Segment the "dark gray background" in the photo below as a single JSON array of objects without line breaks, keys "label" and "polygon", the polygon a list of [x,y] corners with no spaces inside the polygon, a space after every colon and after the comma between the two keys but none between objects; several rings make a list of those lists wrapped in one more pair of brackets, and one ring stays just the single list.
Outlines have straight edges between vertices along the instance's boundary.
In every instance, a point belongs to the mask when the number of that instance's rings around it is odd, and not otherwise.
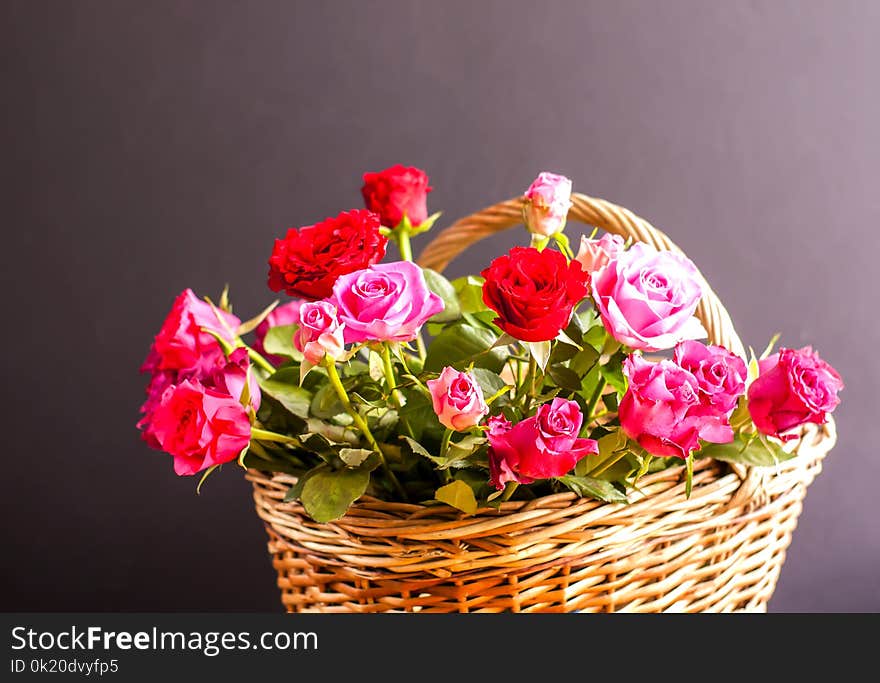
[{"label": "dark gray background", "polygon": [[[701,267],[726,303],[745,341],[759,348],[778,330],[788,346],[813,343],[848,382],[838,417],[840,440],[811,491],[771,608],[778,611],[880,611],[877,426],[878,340],[876,260],[880,243],[880,93],[880,3],[835,1],[448,2],[5,2],[0,10],[3,118],[0,146],[4,315],[2,366],[5,380],[0,609],[15,610],[278,610],[274,578],[247,484],[234,467],[211,479],[197,498],[194,480],[174,477],[169,457],[143,447],[134,428],[145,382],[136,372],[174,296],[185,286],[213,296],[229,281],[238,313],[253,314],[272,299],[264,280],[271,240],[288,228],[359,206],[360,173],[401,162],[427,168],[435,188],[429,208],[444,210],[444,222],[523,191],[538,170],[555,170],[573,178],[577,190],[624,204],[667,231]],[[453,265],[455,275],[480,269],[521,234],[495,238]]]}]

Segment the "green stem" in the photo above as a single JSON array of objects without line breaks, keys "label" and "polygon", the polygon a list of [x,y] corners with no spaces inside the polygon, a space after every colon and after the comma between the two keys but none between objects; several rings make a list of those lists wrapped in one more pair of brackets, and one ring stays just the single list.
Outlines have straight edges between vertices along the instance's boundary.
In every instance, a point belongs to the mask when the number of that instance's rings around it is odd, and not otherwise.
[{"label": "green stem", "polygon": [[393,234],[396,240],[401,256],[404,261],[413,261],[410,233],[404,226],[400,226],[395,230]]},{"label": "green stem", "polygon": [[447,428],[444,433],[441,443],[440,452],[440,457],[445,458],[447,454],[453,430]]},{"label": "green stem", "polygon": [[[390,347],[387,343],[383,345],[382,355],[384,372],[391,396],[398,409],[402,408],[404,403],[400,392],[397,388],[396,380],[391,359]],[[401,422],[410,438],[414,438],[414,433],[407,420],[401,417]]]},{"label": "green stem", "polygon": [[398,408],[402,407],[402,401],[400,393],[397,388],[397,382],[394,373],[389,343],[382,344],[382,351],[381,355],[383,360],[383,368],[386,380],[392,399]]},{"label": "green stem", "polygon": [[415,383],[421,392],[430,398],[430,392],[428,389],[410,369],[406,360],[406,354],[402,352],[401,357],[401,361],[403,365],[407,375],[409,375]]},{"label": "green stem", "polygon": [[343,385],[333,360],[325,357],[323,364],[327,371],[330,382],[344,407],[364,436],[372,449],[377,453],[382,467],[394,487],[404,501],[409,501],[405,490],[388,464],[384,454],[372,433],[366,421],[353,405]]},{"label": "green stem", "polygon": [[597,405],[607,384],[605,377],[600,375],[597,385],[591,397],[587,406],[587,423],[589,423],[596,418],[594,412]]},{"label": "green stem", "polygon": [[501,502],[506,502],[512,497],[519,485],[517,482],[508,482],[504,491],[500,499]]},{"label": "green stem", "polygon": [[536,390],[535,386],[537,366],[537,362],[533,355],[530,354],[529,359],[529,365],[523,385],[523,390],[525,394],[524,410],[527,414],[535,397]]},{"label": "green stem", "polygon": [[427,350],[420,330],[417,335],[415,340],[418,353],[421,361],[424,363],[427,355]]},{"label": "green stem", "polygon": [[298,445],[300,444],[299,440],[295,438],[259,428],[252,427],[251,432],[251,438],[262,441],[284,443]]},{"label": "green stem", "polygon": [[276,369],[273,365],[254,349],[246,345],[243,346],[247,349],[249,358],[256,364],[271,375],[275,373]]},{"label": "green stem", "polygon": [[626,455],[628,451],[624,449],[615,457],[611,458],[607,461],[598,469],[594,471],[589,472],[587,476],[594,477],[600,475],[607,470],[621,459]]}]

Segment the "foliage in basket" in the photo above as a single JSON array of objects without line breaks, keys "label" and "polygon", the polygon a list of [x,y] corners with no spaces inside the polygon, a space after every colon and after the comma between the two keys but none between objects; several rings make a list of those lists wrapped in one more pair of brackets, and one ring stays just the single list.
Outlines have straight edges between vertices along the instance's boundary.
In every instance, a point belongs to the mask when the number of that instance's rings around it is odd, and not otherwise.
[{"label": "foliage in basket", "polygon": [[[269,288],[293,298],[244,322],[233,314],[226,290],[216,304],[187,290],[180,294],[152,346],[142,370],[152,373],[139,427],[147,444],[173,455],[176,474],[207,476],[225,463],[298,475],[285,500],[299,500],[310,516],[320,522],[338,519],[364,493],[387,500],[450,505],[466,513],[515,497],[533,497],[564,489],[612,503],[625,503],[643,475],[685,461],[688,496],[694,459],[701,456],[765,467],[794,456],[784,445],[805,422],[822,423],[838,403],[841,377],[810,348],[771,350],[745,360],[723,347],[703,345],[706,332],[694,314],[704,288],[702,276],[685,256],[608,235],[581,235],[576,254],[564,232],[572,181],[542,172],[524,195],[523,220],[532,240],[491,261],[482,273],[451,280],[413,263],[410,238],[429,230],[440,214],[427,215],[428,177],[418,169],[398,166],[364,176],[363,196],[367,206],[289,232],[276,241],[269,260]],[[382,263],[388,240],[395,242],[402,260]]]}]

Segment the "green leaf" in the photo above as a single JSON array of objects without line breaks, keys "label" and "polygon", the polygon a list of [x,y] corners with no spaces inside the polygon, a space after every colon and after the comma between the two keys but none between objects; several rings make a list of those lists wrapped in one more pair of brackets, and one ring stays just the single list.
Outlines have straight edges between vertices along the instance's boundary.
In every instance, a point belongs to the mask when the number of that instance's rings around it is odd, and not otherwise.
[{"label": "green leaf", "polygon": [[563,343],[575,347],[578,351],[583,350],[583,347],[577,342],[573,339],[564,331],[560,331],[556,338],[559,341]]},{"label": "green leaf", "polygon": [[566,475],[557,479],[577,494],[583,497],[588,497],[612,503],[624,503],[628,502],[626,496],[609,482],[584,476]]},{"label": "green leaf", "polygon": [[292,502],[300,499],[302,494],[302,490],[309,478],[322,471],[329,470],[328,466],[323,463],[316,467],[298,476],[296,483],[292,485],[283,498],[283,503]]},{"label": "green leaf", "polygon": [[497,337],[492,331],[464,323],[456,323],[446,327],[429,345],[425,366],[425,371],[440,372],[446,365],[462,370],[471,362],[480,367],[485,367],[496,372],[500,371],[507,356],[506,350],[502,348],[492,349]]},{"label": "green leaf", "polygon": [[468,275],[452,281],[451,283],[456,293],[462,313],[475,313],[488,310],[482,298],[482,290],[484,282],[483,278],[478,276]]},{"label": "green leaf", "polygon": [[429,321],[435,323],[441,323],[454,321],[461,317],[461,309],[455,289],[451,283],[446,278],[436,271],[429,269],[422,269],[429,289],[443,300],[444,306],[444,310],[431,317]]},{"label": "green leaf", "polygon": [[623,373],[623,369],[622,364],[625,357],[622,353],[615,353],[605,365],[600,365],[599,369],[602,375],[609,384],[621,395],[625,394],[627,389],[627,380]]},{"label": "green leaf", "polygon": [[328,420],[340,414],[345,413],[345,409],[332,385],[326,383],[316,392],[310,403],[310,412],[313,416],[323,420]]},{"label": "green leaf", "polygon": [[348,467],[358,467],[374,452],[368,449],[354,448],[340,448],[338,455]]},{"label": "green leaf", "polygon": [[744,442],[743,435],[739,435],[733,442],[725,444],[705,444],[701,450],[697,452],[698,457],[709,457],[722,461],[740,463],[753,466],[774,466],[781,462],[791,459],[796,456],[796,452],[787,452],[779,445],[759,436],[749,437]]},{"label": "green leaf", "polygon": [[260,384],[262,391],[278,401],[289,411],[298,417],[309,418],[309,408],[312,398],[311,393],[299,386],[299,367],[287,367],[279,370],[268,378],[262,380]]},{"label": "green leaf", "polygon": [[592,347],[597,351],[601,351],[605,344],[607,335],[604,326],[601,322],[601,318],[596,318],[583,335],[583,342]]},{"label": "green leaf", "polygon": [[299,326],[295,325],[283,325],[270,328],[267,333],[264,339],[263,344],[265,351],[270,354],[289,357],[300,362],[303,358],[302,354],[293,346],[293,336]]},{"label": "green leaf", "polygon": [[[581,351],[576,353],[571,359],[568,367],[580,377],[583,379],[598,362],[599,358],[599,353],[591,346],[587,346]],[[572,348],[565,345],[558,345],[564,348]]]},{"label": "green leaf", "polygon": [[468,484],[461,480],[456,480],[436,490],[435,499],[458,509],[468,514],[472,514],[476,512],[477,508],[477,503],[473,490]]},{"label": "green leaf", "polygon": [[573,371],[567,367],[560,365],[551,365],[548,370],[548,374],[556,385],[564,389],[571,391],[581,391],[581,378]]},{"label": "green leaf", "polygon": [[474,368],[472,372],[484,394],[484,399],[488,400],[491,397],[495,395],[506,387],[507,383],[496,373],[484,368]]},{"label": "green leaf", "polygon": [[439,441],[444,431],[444,427],[440,423],[434,411],[431,399],[426,396],[419,391],[412,389],[403,391],[406,401],[405,405],[398,411],[400,417],[411,428],[414,439],[421,440],[426,433]]},{"label": "green leaf", "polygon": [[369,470],[346,468],[334,471],[328,468],[313,474],[304,484],[300,497],[305,510],[316,522],[323,523],[338,519],[344,515],[352,503],[364,494],[371,478]]},{"label": "green leaf", "polygon": [[460,468],[469,466],[471,463],[466,460],[477,448],[472,448],[467,452],[463,456],[459,450],[454,451],[452,445],[450,448],[451,453],[446,457],[435,455],[426,449],[418,442],[406,436],[401,436],[401,438],[409,449],[412,454],[425,458],[436,465],[438,469],[444,470],[452,468]]}]

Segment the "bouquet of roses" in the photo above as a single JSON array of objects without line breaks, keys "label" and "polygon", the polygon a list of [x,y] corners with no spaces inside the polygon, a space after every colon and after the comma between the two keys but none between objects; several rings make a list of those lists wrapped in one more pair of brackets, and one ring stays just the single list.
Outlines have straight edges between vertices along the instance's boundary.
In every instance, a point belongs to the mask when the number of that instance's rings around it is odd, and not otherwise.
[{"label": "bouquet of roses", "polygon": [[[838,403],[843,384],[838,374],[810,348],[771,350],[746,359],[725,348],[701,343],[707,332],[694,314],[704,289],[702,276],[686,256],[608,235],[581,235],[576,254],[564,232],[571,196],[571,180],[542,172],[523,196],[523,218],[531,242],[493,260],[482,272],[451,281],[412,262],[411,238],[429,230],[440,215],[427,213],[428,177],[419,169],[397,166],[364,176],[363,197],[367,206],[294,230],[276,241],[269,260],[268,287],[292,298],[244,322],[233,314],[226,290],[215,304],[186,290],[177,297],[142,366],[151,376],[139,426],[147,443],[172,455],[176,474],[207,476],[225,463],[297,476],[284,500],[298,501],[316,522],[338,519],[360,496],[426,504],[447,504],[467,513],[516,497],[534,497],[565,489],[603,501],[625,503],[644,474],[683,462],[689,496],[694,457],[706,457],[758,466],[774,464],[795,456],[786,445],[806,422],[821,424]],[[384,262],[388,240],[395,242],[401,260]]]}]

